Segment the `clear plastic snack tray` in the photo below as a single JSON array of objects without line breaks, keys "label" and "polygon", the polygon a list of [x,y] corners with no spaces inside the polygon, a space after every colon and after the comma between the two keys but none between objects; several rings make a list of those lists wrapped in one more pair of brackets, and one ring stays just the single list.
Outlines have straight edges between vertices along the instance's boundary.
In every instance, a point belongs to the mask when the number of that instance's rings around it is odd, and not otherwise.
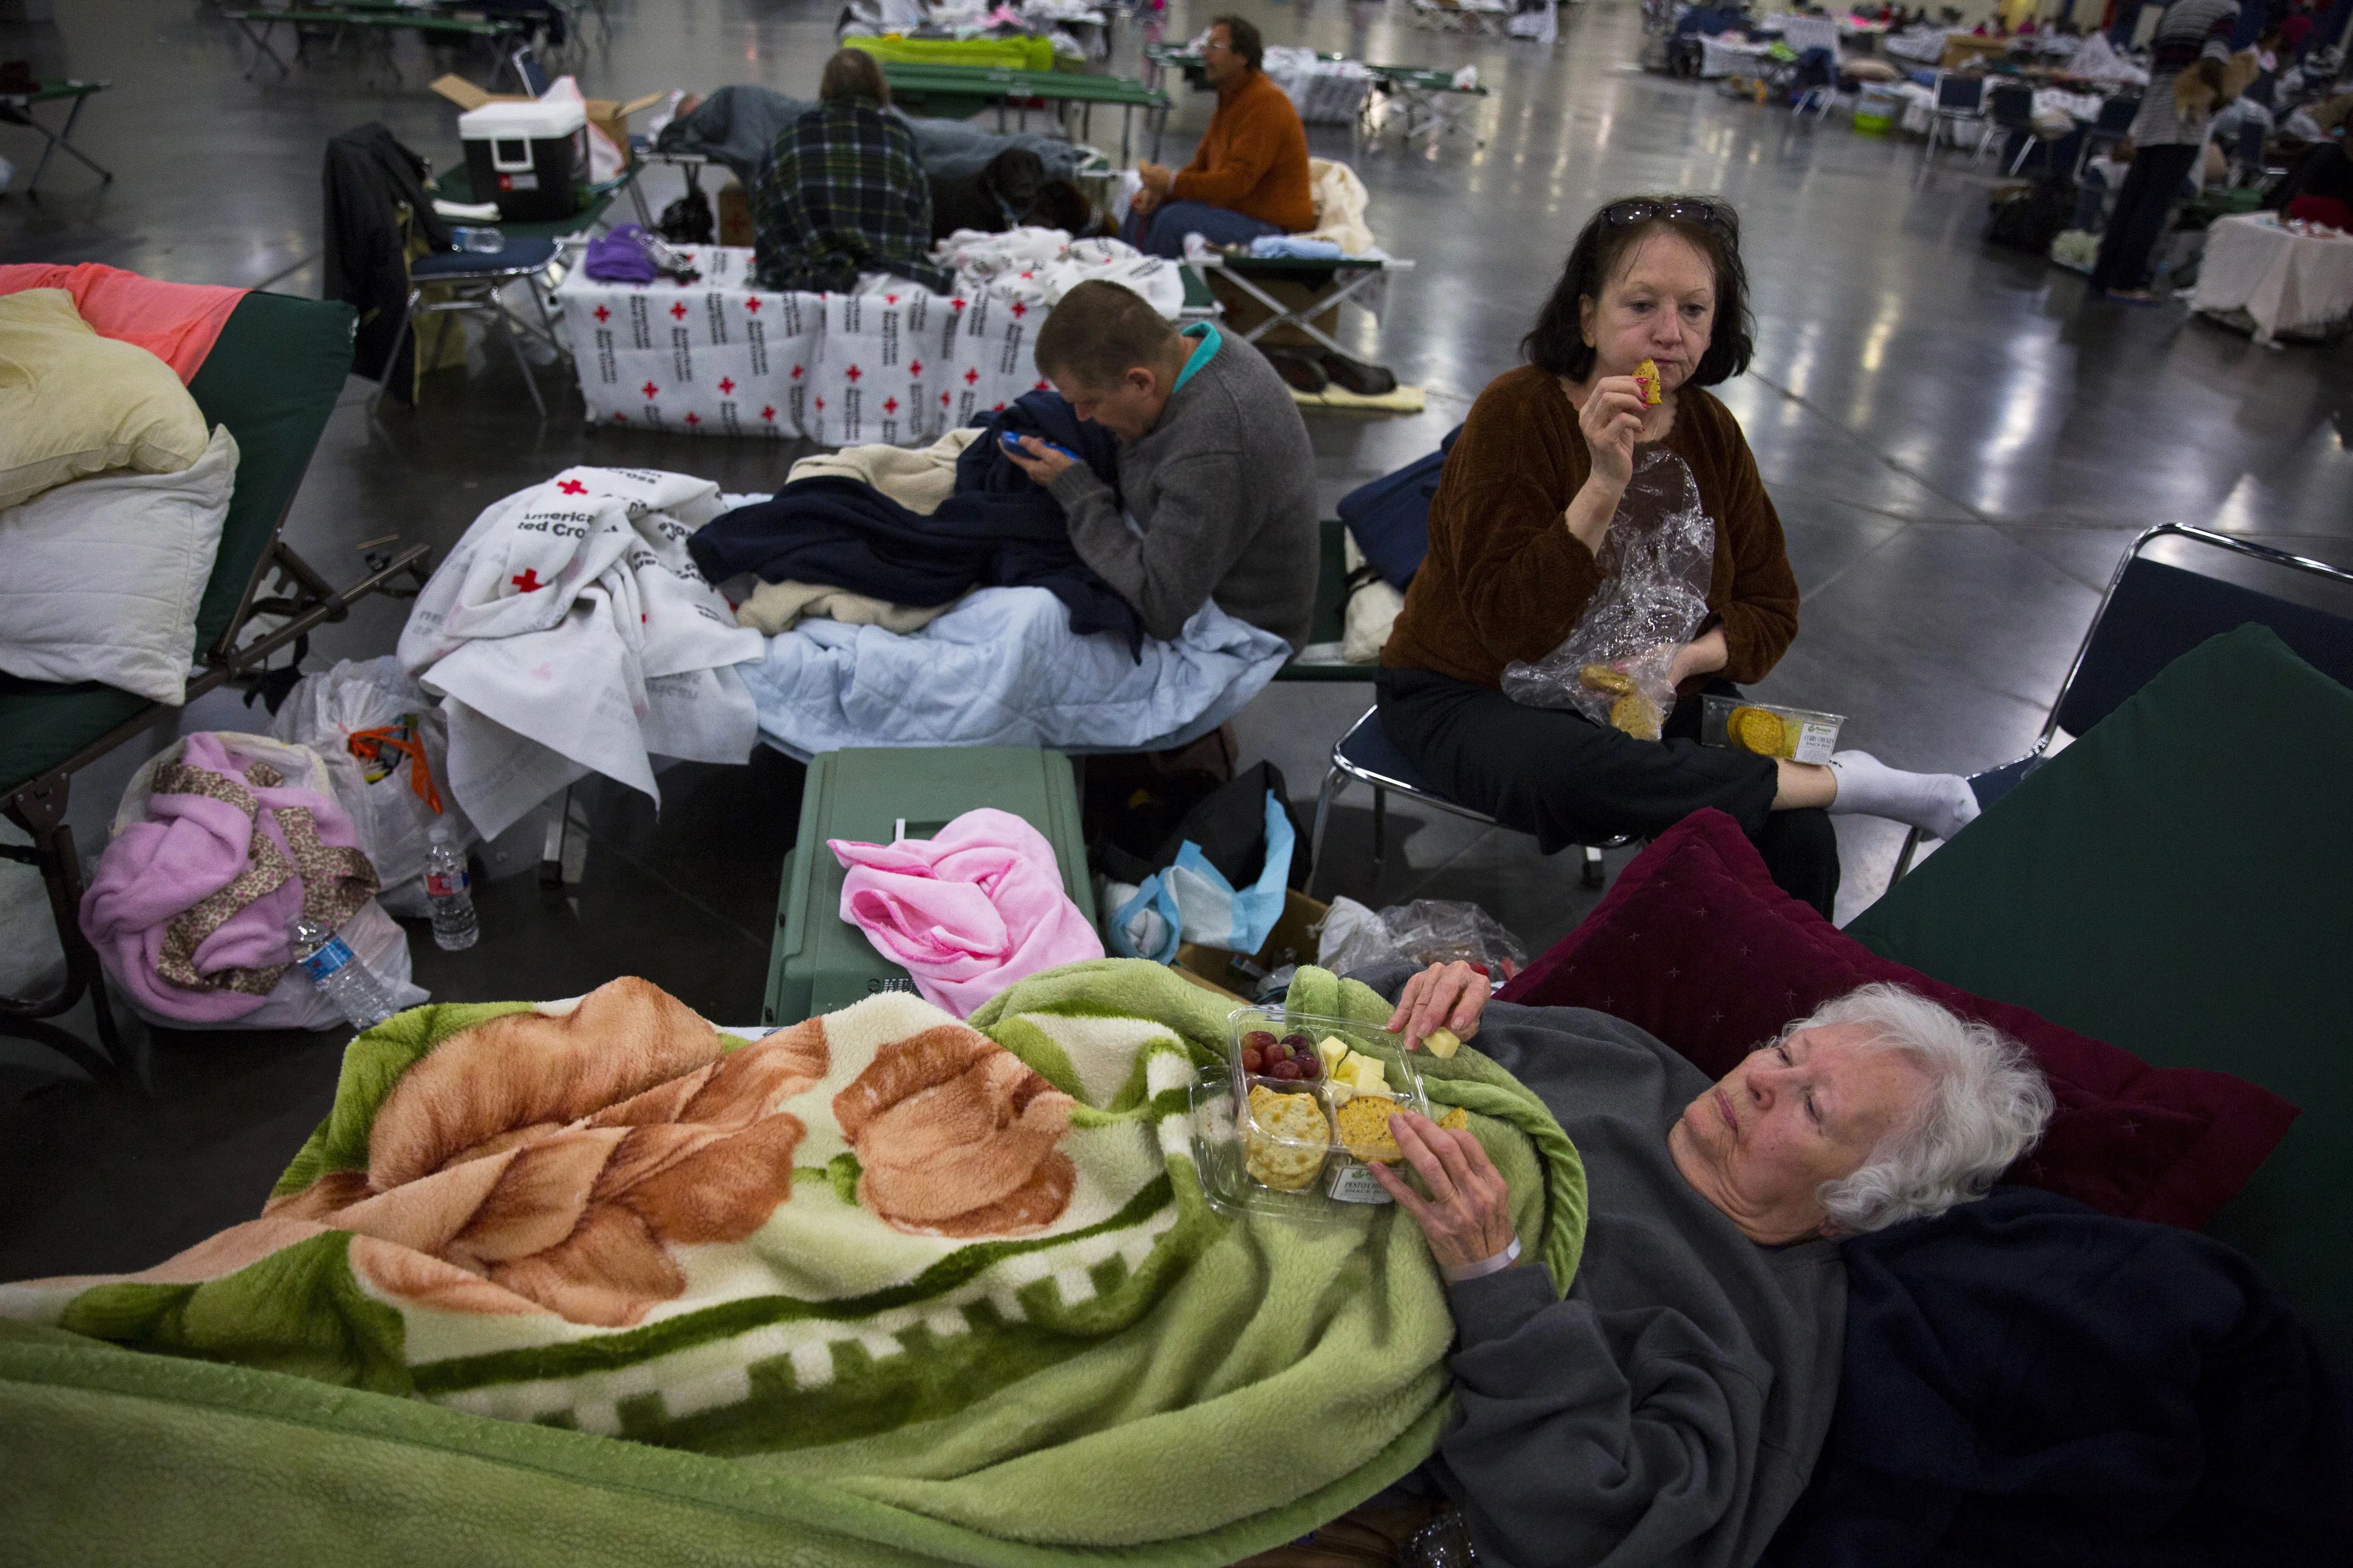
[{"label": "clear plastic snack tray", "polygon": [[[1229,1073],[1205,1074],[1192,1093],[1195,1154],[1208,1200],[1219,1210],[1331,1221],[1348,1212],[1334,1205],[1388,1204],[1392,1201],[1367,1167],[1371,1157],[1398,1158],[1385,1122],[1395,1109],[1431,1114],[1421,1076],[1400,1037],[1378,1027],[1271,1005],[1239,1008],[1229,1018]],[[1315,1065],[1287,1077],[1282,1068],[1303,1052]],[[1377,1064],[1377,1089],[1372,1083],[1366,1063]],[[1278,1047],[1285,1059],[1268,1060],[1269,1046]],[[1254,1071],[1244,1053],[1261,1052]]]},{"label": "clear plastic snack tray", "polygon": [[1827,763],[1833,752],[1845,716],[1717,695],[1704,697],[1700,740],[1703,743],[1810,763]]}]

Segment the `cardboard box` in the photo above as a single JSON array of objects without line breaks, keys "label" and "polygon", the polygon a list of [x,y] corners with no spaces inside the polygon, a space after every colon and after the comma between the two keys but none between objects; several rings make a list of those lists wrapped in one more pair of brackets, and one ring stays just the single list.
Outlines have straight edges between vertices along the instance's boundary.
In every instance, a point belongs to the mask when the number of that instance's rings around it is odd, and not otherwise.
[{"label": "cardboard box", "polygon": [[718,241],[722,247],[754,247],[755,237],[747,193],[730,174],[718,187],[714,197]]},{"label": "cardboard box", "polygon": [[[626,100],[586,98],[584,105],[588,124],[604,133],[621,152],[626,168],[635,162],[628,127],[628,116],[661,101],[667,93],[658,92]],[[493,94],[454,74],[447,74],[430,83],[431,89],[463,110],[471,110],[494,102],[534,101],[528,94]]]},{"label": "cardboard box", "polygon": [[[1329,913],[1329,905],[1287,889],[1285,907],[1265,945],[1249,961],[1263,973],[1289,963],[1313,963],[1319,944],[1314,931]],[[1247,1002],[1258,978],[1232,966],[1237,956],[1223,950],[1188,943],[1179,946],[1174,967],[1187,980],[1234,997],[1238,1005]]]}]

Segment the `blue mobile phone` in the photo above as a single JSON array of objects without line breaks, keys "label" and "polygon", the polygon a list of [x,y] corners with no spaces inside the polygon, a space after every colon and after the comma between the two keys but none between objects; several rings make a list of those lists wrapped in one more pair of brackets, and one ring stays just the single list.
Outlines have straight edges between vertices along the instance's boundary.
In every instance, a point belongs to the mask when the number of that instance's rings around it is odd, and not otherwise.
[{"label": "blue mobile phone", "polygon": [[[1022,437],[1011,432],[1000,434],[1000,443],[1007,450],[1026,453],[1019,444]],[[1081,461],[1079,455],[1058,444],[1037,437],[1045,446],[1050,450],[1059,453],[1074,462]]]}]

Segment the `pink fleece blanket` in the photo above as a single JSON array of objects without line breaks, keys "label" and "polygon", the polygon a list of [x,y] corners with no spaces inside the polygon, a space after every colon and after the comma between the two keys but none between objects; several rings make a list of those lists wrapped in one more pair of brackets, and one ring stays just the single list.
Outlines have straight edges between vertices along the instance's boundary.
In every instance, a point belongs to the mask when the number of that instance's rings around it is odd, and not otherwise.
[{"label": "pink fleece blanket", "polygon": [[216,1024],[243,1016],[261,1005],[293,959],[288,925],[298,910],[332,929],[341,927],[377,890],[377,879],[345,812],[328,795],[287,785],[276,767],[232,756],[216,733],[191,734],[182,758],[156,769],[144,820],[129,825],[108,847],[80,907],[82,928],[115,978],[145,1007],[164,1016]]},{"label": "pink fleece blanket", "polygon": [[960,815],[931,840],[903,840],[885,846],[831,839],[828,845],[847,870],[839,907],[840,919],[861,927],[880,953],[908,970],[924,998],[963,1018],[1005,987],[1040,971],[1068,963],[1104,957],[1104,948],[1092,923],[1066,895],[1054,850],[1046,838],[1018,816],[984,807]]},{"label": "pink fleece blanket", "polygon": [[73,296],[78,311],[98,335],[144,348],[168,363],[185,384],[192,379],[214,346],[228,317],[248,290],[226,287],[171,283],[92,262],[72,266],[37,263],[0,266],[0,295],[33,289],[64,289]]}]

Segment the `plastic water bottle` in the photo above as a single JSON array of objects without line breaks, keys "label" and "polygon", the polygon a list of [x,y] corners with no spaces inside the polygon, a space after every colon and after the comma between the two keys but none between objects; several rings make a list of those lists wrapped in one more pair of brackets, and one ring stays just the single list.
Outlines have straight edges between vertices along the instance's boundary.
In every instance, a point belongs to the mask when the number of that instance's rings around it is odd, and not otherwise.
[{"label": "plastic water bottle", "polygon": [[354,953],[336,931],[300,913],[291,922],[290,931],[296,962],[313,984],[332,1002],[354,1027],[363,1031],[385,1021],[397,1011],[387,987]]},{"label": "plastic water bottle", "polygon": [[470,253],[495,254],[505,248],[505,238],[501,230],[491,227],[456,226],[451,231],[454,244],[459,250]]},{"label": "plastic water bottle", "polygon": [[427,892],[432,907],[432,930],[437,945],[444,951],[461,951],[474,946],[479,935],[479,919],[470,896],[469,874],[465,856],[457,847],[448,826],[438,823],[430,829],[425,877]]}]

